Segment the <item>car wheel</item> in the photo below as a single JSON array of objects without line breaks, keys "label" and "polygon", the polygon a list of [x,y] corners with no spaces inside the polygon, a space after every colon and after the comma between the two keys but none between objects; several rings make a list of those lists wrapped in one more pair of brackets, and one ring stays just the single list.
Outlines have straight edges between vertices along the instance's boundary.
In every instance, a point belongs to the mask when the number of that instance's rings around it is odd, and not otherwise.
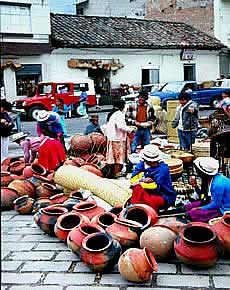
[{"label": "car wheel", "polygon": [[44,110],[45,109],[41,106],[32,106],[34,107],[30,107],[27,112],[27,114],[30,120],[36,120],[37,118],[38,113],[40,110]]},{"label": "car wheel", "polygon": [[220,106],[221,98],[222,97],[217,96],[213,98],[210,105],[211,105],[212,108],[216,109]]},{"label": "car wheel", "polygon": [[76,117],[81,117],[82,116],[79,112],[79,110],[80,104],[76,104],[74,107],[73,112]]}]

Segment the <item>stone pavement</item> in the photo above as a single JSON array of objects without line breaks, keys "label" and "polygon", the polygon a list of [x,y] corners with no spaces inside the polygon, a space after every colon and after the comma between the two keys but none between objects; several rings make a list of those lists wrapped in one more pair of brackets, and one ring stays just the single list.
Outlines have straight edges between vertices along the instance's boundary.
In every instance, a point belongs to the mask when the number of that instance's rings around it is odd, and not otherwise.
[{"label": "stone pavement", "polygon": [[97,275],[89,270],[85,265],[81,263],[78,257],[69,250],[65,244],[54,237],[51,237],[45,234],[38,228],[33,219],[32,215],[20,215],[13,210],[9,211],[3,211],[1,215],[1,267],[2,271],[1,278],[1,290],[26,290],[31,289],[38,290],[42,289],[49,290],[121,290],[146,290],[152,288],[159,290],[172,289],[170,290],[183,289],[230,289],[230,260],[220,260],[216,266],[207,270],[196,270],[186,267],[177,260],[173,260],[166,263],[158,263],[159,269],[158,273],[154,273],[149,281],[143,284],[137,284],[131,283],[123,279],[119,273],[116,266],[112,272],[107,274]]}]

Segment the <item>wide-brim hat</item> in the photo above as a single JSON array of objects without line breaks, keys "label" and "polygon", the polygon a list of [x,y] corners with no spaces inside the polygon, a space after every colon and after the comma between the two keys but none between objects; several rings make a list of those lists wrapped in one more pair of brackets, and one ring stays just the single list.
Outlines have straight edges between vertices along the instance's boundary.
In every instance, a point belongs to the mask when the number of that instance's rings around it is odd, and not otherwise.
[{"label": "wide-brim hat", "polygon": [[219,164],[218,160],[217,160],[212,157],[198,157],[198,158],[194,160],[194,163],[197,168],[203,173],[207,175],[208,175],[212,176],[217,174],[219,169]]},{"label": "wide-brim hat", "polygon": [[161,160],[160,151],[156,145],[150,144],[145,146],[143,146],[145,147],[141,150],[140,155],[141,158],[146,161],[153,162],[157,162]]},{"label": "wide-brim hat", "polygon": [[24,139],[22,138],[29,136],[25,133],[21,132],[17,133],[16,133],[12,135],[12,142],[15,142],[21,139]]},{"label": "wide-brim hat", "polygon": [[46,121],[50,116],[50,112],[45,110],[40,110],[37,115],[37,121],[39,122]]}]

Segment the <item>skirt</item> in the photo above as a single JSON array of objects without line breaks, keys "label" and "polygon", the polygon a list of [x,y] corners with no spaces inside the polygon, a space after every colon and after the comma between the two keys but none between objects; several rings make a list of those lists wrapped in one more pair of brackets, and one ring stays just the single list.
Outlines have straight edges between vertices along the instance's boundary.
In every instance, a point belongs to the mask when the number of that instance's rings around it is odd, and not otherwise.
[{"label": "skirt", "polygon": [[128,141],[107,141],[106,161],[107,163],[108,164],[123,164],[127,162],[127,157],[129,153],[130,155],[130,145]]}]

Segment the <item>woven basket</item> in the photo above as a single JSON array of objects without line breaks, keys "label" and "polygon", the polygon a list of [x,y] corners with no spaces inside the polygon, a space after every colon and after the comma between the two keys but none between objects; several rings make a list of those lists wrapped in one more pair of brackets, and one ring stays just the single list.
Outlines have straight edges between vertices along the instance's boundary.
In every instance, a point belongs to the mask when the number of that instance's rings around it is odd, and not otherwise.
[{"label": "woven basket", "polygon": [[168,164],[170,171],[175,169],[182,168],[183,168],[183,161],[179,159],[175,158],[170,158],[172,159],[164,159],[164,161],[167,165]]},{"label": "woven basket", "polygon": [[195,144],[193,144],[193,150],[192,150],[195,158],[196,157],[209,157],[210,155],[210,140],[203,142],[195,142]]}]

